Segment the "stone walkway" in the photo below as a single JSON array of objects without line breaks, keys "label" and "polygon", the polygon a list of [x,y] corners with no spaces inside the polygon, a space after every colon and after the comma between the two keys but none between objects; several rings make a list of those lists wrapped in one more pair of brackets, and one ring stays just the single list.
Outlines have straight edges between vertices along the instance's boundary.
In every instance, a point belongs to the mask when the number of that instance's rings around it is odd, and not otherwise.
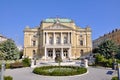
[{"label": "stone walkway", "polygon": [[110,80],[112,79],[110,78],[116,74],[116,72],[110,69],[102,68],[97,68],[89,67],[88,70],[89,72],[88,73],[83,75],[69,76],[65,76],[61,77],[57,76],[56,77],[50,76],[43,76],[35,74],[32,73],[33,68],[31,68],[27,67],[27,68],[11,69],[7,69],[5,72],[5,75],[9,76],[7,75],[9,75],[13,77],[13,80]]}]

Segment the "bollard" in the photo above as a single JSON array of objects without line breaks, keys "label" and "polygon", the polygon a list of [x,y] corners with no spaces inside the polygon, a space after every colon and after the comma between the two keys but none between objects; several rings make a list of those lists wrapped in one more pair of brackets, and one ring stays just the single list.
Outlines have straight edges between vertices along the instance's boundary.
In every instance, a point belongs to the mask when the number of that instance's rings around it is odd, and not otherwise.
[{"label": "bollard", "polygon": [[6,64],[2,63],[1,68],[1,80],[4,80],[4,73],[5,65]]},{"label": "bollard", "polygon": [[86,58],[84,61],[84,67],[87,68],[88,68],[88,60]]},{"label": "bollard", "polygon": [[120,64],[118,64],[118,80],[120,80]]}]

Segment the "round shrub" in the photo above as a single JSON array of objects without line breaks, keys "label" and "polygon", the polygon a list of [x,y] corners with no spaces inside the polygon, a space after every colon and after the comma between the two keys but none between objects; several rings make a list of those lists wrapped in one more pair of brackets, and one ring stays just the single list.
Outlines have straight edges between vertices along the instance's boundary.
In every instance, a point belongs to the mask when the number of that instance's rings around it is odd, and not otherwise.
[{"label": "round shrub", "polygon": [[43,66],[41,67],[36,67],[33,71],[33,73],[41,75],[55,76],[66,76],[75,75],[82,74],[87,72],[87,69],[82,67],[72,66]]},{"label": "round shrub", "polygon": [[4,76],[4,80],[12,80],[14,79],[10,76]]}]

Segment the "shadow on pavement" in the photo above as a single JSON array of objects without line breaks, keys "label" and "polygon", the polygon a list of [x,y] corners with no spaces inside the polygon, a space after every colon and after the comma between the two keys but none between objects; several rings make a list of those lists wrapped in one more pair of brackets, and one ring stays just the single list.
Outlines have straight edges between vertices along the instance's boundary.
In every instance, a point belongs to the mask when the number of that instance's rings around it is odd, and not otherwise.
[{"label": "shadow on pavement", "polygon": [[105,74],[110,75],[114,74],[113,73],[113,71],[109,71]]}]

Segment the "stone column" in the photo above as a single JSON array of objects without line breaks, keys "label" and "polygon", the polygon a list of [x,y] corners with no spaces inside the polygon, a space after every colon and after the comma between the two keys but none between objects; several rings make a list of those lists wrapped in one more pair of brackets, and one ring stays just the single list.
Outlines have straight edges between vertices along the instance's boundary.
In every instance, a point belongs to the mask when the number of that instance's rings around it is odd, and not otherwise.
[{"label": "stone column", "polygon": [[63,60],[63,48],[61,48],[61,57]]},{"label": "stone column", "polygon": [[63,36],[61,31],[61,44],[63,44]]},{"label": "stone column", "polygon": [[70,42],[70,33],[68,31],[68,45]]},{"label": "stone column", "polygon": [[83,38],[83,46],[87,47],[86,44],[86,35],[82,34],[81,35]]},{"label": "stone column", "polygon": [[45,51],[44,56],[45,54],[45,61],[47,58],[47,50],[45,46]]},{"label": "stone column", "polygon": [[48,36],[48,32],[46,32],[46,43],[47,45],[49,40]]},{"label": "stone column", "polygon": [[70,46],[68,53],[69,51],[69,58],[71,58],[71,48]]},{"label": "stone column", "polygon": [[71,31],[70,33],[70,45],[71,43]]},{"label": "stone column", "polygon": [[53,37],[53,41],[55,42],[53,42],[55,46],[56,42],[55,31],[53,34],[54,39]]},{"label": "stone column", "polygon": [[43,45],[47,44],[45,43],[46,41],[46,36],[44,31],[43,34]]},{"label": "stone column", "polygon": [[55,48],[53,48],[53,59],[55,59]]},{"label": "stone column", "polygon": [[73,33],[71,31],[71,45],[73,42],[73,38],[72,40]]},{"label": "stone column", "polygon": [[30,37],[30,46],[34,46],[32,44],[31,34]]}]

